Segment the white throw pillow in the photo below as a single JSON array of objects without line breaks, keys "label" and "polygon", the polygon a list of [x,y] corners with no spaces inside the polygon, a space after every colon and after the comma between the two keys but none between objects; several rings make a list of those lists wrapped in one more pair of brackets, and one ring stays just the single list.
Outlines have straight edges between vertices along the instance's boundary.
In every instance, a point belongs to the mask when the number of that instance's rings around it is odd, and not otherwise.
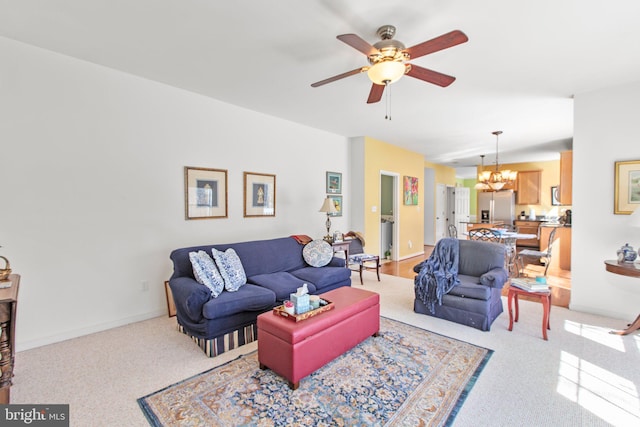
[{"label": "white throw pillow", "polygon": [[306,245],[303,249],[303,256],[306,263],[314,267],[318,267],[327,266],[333,257],[333,250],[330,244],[325,241],[320,239],[316,239]]},{"label": "white throw pillow", "polygon": [[218,268],[224,280],[224,285],[226,290],[232,292],[237,291],[240,287],[246,283],[247,278],[241,261],[234,249],[230,248],[223,252],[212,247],[212,254]]},{"label": "white throw pillow", "polygon": [[190,252],[189,257],[192,265],[194,276],[197,282],[206,286],[211,290],[211,294],[215,299],[224,289],[224,280],[213,260],[206,252],[201,250],[197,252]]}]

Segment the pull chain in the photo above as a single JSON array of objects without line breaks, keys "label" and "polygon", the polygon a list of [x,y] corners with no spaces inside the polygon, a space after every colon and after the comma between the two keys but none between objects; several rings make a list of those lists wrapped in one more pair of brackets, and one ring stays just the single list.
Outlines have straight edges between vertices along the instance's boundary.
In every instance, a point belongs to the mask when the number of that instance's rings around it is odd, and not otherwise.
[{"label": "pull chain", "polygon": [[390,98],[390,86],[388,81],[385,81],[385,85],[386,109],[385,119],[391,121],[391,114],[390,109],[391,111]]}]

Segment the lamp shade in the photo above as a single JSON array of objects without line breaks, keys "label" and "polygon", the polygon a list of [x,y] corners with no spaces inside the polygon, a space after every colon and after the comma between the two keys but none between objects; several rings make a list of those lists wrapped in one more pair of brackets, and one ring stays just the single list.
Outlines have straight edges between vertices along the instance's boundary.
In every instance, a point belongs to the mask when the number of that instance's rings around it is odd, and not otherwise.
[{"label": "lamp shade", "polygon": [[393,83],[401,78],[405,72],[405,67],[404,63],[395,61],[384,61],[373,65],[369,69],[367,73],[370,79],[373,83],[381,85]]},{"label": "lamp shade", "polygon": [[330,197],[326,197],[323,203],[323,204],[319,210],[319,212],[322,212],[330,214],[336,213],[338,212],[333,201]]}]

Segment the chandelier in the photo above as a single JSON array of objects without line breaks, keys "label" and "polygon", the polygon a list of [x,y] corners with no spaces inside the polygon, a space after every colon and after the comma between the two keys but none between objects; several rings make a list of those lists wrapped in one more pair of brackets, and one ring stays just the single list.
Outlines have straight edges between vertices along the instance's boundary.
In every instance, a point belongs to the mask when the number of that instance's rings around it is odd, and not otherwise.
[{"label": "chandelier", "polygon": [[482,170],[478,177],[478,183],[475,188],[490,191],[500,191],[505,185],[514,183],[517,176],[517,171],[505,170],[499,171],[498,144],[499,135],[503,133],[502,131],[495,131],[491,134],[496,135],[496,152],[495,171],[484,171],[484,165],[482,165]]}]

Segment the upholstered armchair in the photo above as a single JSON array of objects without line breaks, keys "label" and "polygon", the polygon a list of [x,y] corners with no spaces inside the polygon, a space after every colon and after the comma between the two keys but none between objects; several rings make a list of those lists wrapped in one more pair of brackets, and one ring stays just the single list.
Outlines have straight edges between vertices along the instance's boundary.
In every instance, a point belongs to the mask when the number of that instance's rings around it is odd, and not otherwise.
[{"label": "upholstered armchair", "polygon": [[[505,248],[504,244],[474,240],[466,240],[445,238],[438,242],[431,256],[437,256],[438,246],[442,242],[452,244],[451,240],[458,240],[457,264],[450,263],[451,270],[457,269],[457,276],[460,282],[454,285],[447,293],[441,296],[441,301],[435,303],[433,312],[431,311],[428,302],[424,300],[424,292],[419,292],[418,287],[426,285],[418,282],[418,277],[423,277],[428,280],[424,274],[416,276],[414,308],[415,312],[428,315],[473,327],[485,331],[490,330],[491,324],[503,311],[503,306],[501,296],[501,290],[508,278],[508,273],[505,267]],[[413,267],[415,272],[419,274],[429,259]]]}]

